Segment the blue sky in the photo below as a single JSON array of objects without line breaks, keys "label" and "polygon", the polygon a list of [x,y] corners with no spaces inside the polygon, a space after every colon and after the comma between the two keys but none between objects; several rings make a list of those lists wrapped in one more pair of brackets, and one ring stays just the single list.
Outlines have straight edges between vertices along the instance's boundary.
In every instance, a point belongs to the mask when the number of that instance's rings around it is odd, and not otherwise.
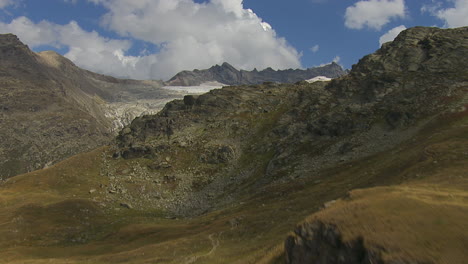
[{"label": "blue sky", "polygon": [[415,26],[455,27],[468,25],[468,0],[322,0],[212,0],[208,1],[192,0],[0,0],[0,33],[10,32],[16,34],[35,51],[54,50],[64,55],[83,68],[110,75],[140,79],[168,79],[180,70],[202,69],[226,61],[238,68],[248,69],[272,67],[276,69],[313,67],[335,60],[348,69],[363,56],[378,49],[381,42],[391,40],[403,29]]}]

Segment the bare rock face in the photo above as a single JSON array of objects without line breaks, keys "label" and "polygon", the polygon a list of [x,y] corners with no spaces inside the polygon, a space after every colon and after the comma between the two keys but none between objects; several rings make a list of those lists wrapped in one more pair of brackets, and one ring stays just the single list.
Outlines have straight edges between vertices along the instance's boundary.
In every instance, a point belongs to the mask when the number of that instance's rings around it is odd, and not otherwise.
[{"label": "bare rock face", "polygon": [[[399,93],[403,96],[411,97],[416,93],[433,89],[433,93],[426,93],[426,97],[418,98],[416,103],[451,95],[451,85],[460,81],[466,81],[467,74],[466,61],[458,59],[466,56],[468,47],[466,36],[468,27],[444,30],[436,28],[415,27],[404,31],[393,41],[385,44],[376,53],[365,56],[355,65],[347,78],[333,81],[329,89],[339,97],[344,98],[352,97],[357,103],[363,104],[382,99],[385,95]],[[391,102],[395,106],[404,104],[404,102]]]},{"label": "bare rock face", "polygon": [[252,71],[238,70],[226,62],[221,65],[216,65],[208,69],[204,70],[184,71],[179,73],[165,83],[166,85],[177,86],[196,86],[206,82],[215,81],[229,85],[258,84],[266,82],[289,83],[294,83],[300,81],[311,79],[318,76],[325,76],[331,78],[335,78],[346,74],[342,67],[335,63],[319,67],[311,68],[305,70],[297,69],[280,70],[276,71],[270,68],[260,71],[254,70]]}]

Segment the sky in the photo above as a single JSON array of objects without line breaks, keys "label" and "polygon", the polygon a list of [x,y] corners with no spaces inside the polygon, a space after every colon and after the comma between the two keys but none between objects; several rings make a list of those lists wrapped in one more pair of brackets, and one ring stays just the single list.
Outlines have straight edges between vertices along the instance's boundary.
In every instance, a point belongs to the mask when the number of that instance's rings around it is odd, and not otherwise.
[{"label": "sky", "polygon": [[334,61],[348,69],[363,56],[377,50],[383,42],[391,41],[404,29],[416,26],[434,26],[444,28],[468,26],[468,0],[243,0],[4,0],[0,0],[0,33],[14,33],[34,51],[54,50],[71,60],[78,66],[96,72],[123,78],[167,80],[182,70],[204,69],[227,62],[239,69],[251,70],[255,68],[259,70],[269,67],[274,69],[305,68],[319,66]]}]

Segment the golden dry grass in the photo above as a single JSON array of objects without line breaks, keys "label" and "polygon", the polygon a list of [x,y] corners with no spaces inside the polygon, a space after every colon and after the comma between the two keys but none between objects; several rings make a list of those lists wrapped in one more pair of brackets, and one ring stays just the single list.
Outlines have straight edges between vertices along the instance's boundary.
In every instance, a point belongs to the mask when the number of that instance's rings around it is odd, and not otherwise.
[{"label": "golden dry grass", "polygon": [[[364,243],[367,248],[382,253],[385,261],[404,260],[411,263],[465,263],[468,259],[468,235],[468,193],[466,189],[448,188],[441,188],[437,185],[406,184],[401,186],[389,187],[380,187],[351,191],[350,200],[336,202],[330,209],[317,213],[307,221],[319,220],[326,223],[336,225],[342,234],[344,241],[351,241],[360,237],[364,238]],[[385,247],[385,251],[380,250]]]}]

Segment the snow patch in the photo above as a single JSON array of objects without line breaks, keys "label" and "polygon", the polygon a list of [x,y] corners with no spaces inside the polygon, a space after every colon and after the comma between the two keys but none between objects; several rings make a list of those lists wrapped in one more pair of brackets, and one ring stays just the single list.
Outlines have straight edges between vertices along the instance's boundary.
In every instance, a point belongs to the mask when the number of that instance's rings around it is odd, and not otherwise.
[{"label": "snow patch", "polygon": [[310,83],[318,82],[321,81],[319,82],[329,81],[333,79],[323,76],[318,76],[311,79],[307,80],[306,81]]}]

